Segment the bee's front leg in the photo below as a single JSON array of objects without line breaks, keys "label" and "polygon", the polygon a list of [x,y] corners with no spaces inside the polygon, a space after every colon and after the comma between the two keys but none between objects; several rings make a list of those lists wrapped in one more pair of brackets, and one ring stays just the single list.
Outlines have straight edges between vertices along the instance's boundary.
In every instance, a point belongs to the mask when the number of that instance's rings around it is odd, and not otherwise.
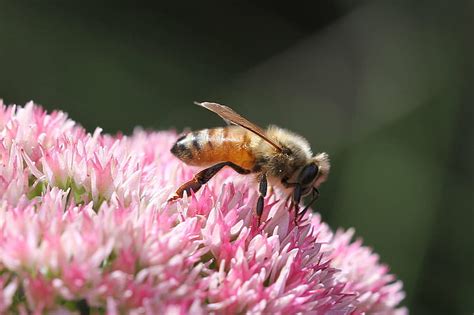
[{"label": "bee's front leg", "polygon": [[292,199],[293,204],[294,208],[294,220],[295,226],[298,226],[298,219],[299,205],[301,200],[302,194],[301,184],[296,184],[294,187]]},{"label": "bee's front leg", "polygon": [[318,189],[314,187],[312,190],[312,198],[310,202],[306,206],[298,215],[300,219],[301,220],[304,216],[307,211],[310,207],[319,197],[320,193]]}]

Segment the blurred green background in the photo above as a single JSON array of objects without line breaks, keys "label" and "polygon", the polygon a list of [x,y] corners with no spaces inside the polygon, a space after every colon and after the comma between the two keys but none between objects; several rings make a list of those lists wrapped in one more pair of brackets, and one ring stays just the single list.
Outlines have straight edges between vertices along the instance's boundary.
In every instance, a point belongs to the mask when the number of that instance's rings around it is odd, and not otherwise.
[{"label": "blurred green background", "polygon": [[157,129],[201,128],[223,125],[218,117],[193,105],[193,101],[209,100],[225,103],[261,125],[273,123],[307,136],[315,151],[328,151],[332,158],[333,168],[329,182],[324,185],[317,209],[331,226],[354,227],[367,244],[375,249],[404,283],[407,296],[404,304],[415,314],[472,314],[474,307],[473,165],[474,157],[473,109],[474,93],[474,1],[299,1],[280,4],[269,1],[179,1],[172,3],[142,2],[26,1],[0,1],[0,96],[7,103],[24,104],[31,99],[49,109],[61,109],[90,130],[100,125],[107,132],[131,132],[135,126]]}]

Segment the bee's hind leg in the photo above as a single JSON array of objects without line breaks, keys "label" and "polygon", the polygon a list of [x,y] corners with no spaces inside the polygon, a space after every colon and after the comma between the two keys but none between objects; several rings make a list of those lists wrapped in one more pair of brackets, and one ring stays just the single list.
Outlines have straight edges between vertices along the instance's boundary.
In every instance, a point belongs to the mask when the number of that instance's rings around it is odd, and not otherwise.
[{"label": "bee's hind leg", "polygon": [[196,192],[214,176],[225,166],[228,166],[232,168],[237,172],[241,174],[248,174],[251,172],[231,162],[221,162],[203,170],[198,173],[189,181],[183,184],[179,187],[175,193],[168,201],[173,201],[182,198],[185,192],[189,195],[191,191]]}]

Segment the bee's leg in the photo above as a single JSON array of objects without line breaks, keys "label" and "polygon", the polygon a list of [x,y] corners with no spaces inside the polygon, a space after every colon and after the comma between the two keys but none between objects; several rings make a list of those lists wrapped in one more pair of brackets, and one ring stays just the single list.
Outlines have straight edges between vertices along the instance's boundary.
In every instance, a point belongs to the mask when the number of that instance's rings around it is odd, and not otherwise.
[{"label": "bee's leg", "polygon": [[261,217],[263,213],[264,203],[264,197],[266,196],[267,192],[267,186],[268,182],[267,181],[266,175],[264,172],[261,176],[259,183],[259,196],[257,201],[256,212],[258,219],[258,226],[260,226],[261,221]]},{"label": "bee's leg", "polygon": [[298,214],[300,207],[299,208],[299,203],[294,202],[294,218],[293,216],[295,226],[298,226],[298,220],[299,216]]},{"label": "bee's leg", "polygon": [[318,189],[317,188],[313,188],[312,193],[312,198],[310,202],[305,207],[298,215],[300,219],[301,220],[307,211],[310,207],[319,197],[320,193]]},{"label": "bee's leg", "polygon": [[301,186],[302,185],[296,184],[294,189],[293,192],[293,197],[292,199],[294,207],[294,221],[296,227],[298,225],[297,218],[298,218],[299,206],[301,199],[302,195]]},{"label": "bee's leg", "polygon": [[168,201],[173,201],[182,198],[185,191],[189,195],[191,191],[196,192],[205,184],[225,166],[229,166],[233,168],[237,172],[241,174],[249,174],[251,171],[244,169],[237,165],[231,162],[222,162],[203,170],[198,173],[189,181],[183,184],[179,187],[175,193]]}]

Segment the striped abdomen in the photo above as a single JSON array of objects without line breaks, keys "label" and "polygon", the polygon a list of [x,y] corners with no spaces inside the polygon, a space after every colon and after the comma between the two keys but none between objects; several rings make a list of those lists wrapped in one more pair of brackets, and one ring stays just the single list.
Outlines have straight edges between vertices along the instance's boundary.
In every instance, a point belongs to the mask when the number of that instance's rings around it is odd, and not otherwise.
[{"label": "striped abdomen", "polygon": [[190,165],[201,166],[206,166],[228,161],[232,162],[247,170],[251,170],[255,164],[255,157],[252,152],[251,145],[252,134],[248,131],[238,126],[229,126],[219,128],[205,129],[189,133],[183,137],[179,138],[171,150],[172,153],[184,162]]}]

